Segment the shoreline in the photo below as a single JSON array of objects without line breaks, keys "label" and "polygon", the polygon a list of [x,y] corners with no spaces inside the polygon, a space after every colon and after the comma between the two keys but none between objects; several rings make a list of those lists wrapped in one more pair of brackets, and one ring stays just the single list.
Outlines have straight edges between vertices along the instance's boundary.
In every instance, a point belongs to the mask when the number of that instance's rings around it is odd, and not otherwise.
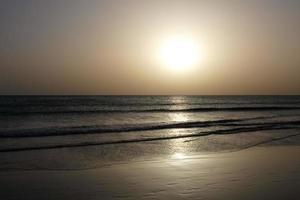
[{"label": "shoreline", "polygon": [[289,197],[289,199],[299,199],[300,195],[300,146],[264,146],[233,152],[210,154],[200,153],[192,156],[178,155],[174,157],[140,161],[131,161],[93,169],[77,170],[62,170],[0,171],[0,182],[1,188],[0,195],[0,199],[65,199],[69,198],[76,199],[263,199],[281,199]]}]

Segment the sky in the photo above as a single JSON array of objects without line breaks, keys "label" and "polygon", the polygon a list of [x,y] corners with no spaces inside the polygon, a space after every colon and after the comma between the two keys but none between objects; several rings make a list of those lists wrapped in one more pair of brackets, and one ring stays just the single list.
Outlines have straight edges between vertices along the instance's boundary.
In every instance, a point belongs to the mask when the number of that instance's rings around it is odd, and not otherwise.
[{"label": "sky", "polygon": [[[300,1],[296,0],[234,0],[230,1],[204,0],[168,0],[162,1],[148,0],[6,0],[0,0],[0,94],[5,95],[56,95],[167,95],[249,95],[300,94]],[[187,38],[201,48],[201,59],[190,68],[178,71],[164,65],[159,58],[163,42],[168,38],[177,37]]]}]

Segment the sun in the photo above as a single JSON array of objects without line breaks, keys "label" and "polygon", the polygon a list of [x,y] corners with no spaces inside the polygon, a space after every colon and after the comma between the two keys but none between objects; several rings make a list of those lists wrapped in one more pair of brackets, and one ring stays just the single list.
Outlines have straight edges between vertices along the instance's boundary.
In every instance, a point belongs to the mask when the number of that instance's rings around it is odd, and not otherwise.
[{"label": "sun", "polygon": [[161,46],[160,53],[160,59],[163,65],[173,70],[178,71],[189,69],[197,64],[201,58],[201,55],[200,50],[196,42],[191,39],[187,37],[173,37],[164,41]]}]

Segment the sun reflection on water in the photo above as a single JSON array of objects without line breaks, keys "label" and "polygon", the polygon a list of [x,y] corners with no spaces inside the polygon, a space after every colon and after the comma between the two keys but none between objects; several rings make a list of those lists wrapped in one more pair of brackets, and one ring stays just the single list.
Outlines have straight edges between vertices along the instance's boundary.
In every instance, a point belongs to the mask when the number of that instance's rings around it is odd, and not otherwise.
[{"label": "sun reflection on water", "polygon": [[[169,142],[171,146],[171,150],[170,155],[171,159],[180,160],[184,159],[186,157],[184,145],[182,144],[182,140],[178,139],[180,140],[170,140]],[[171,96],[169,100],[172,105],[171,104],[171,109],[177,110],[186,109],[187,107],[186,103],[187,101],[186,97],[182,96]],[[173,122],[178,123],[186,122],[190,120],[188,115],[186,114],[188,113],[180,112],[169,112],[168,115],[169,120]],[[168,131],[170,135],[181,135],[183,134],[181,129],[173,128],[175,129],[171,129]]]},{"label": "sun reflection on water", "polygon": [[188,116],[186,114],[182,113],[170,113],[169,116],[170,117],[172,121],[179,122],[185,122],[189,120]]},{"label": "sun reflection on water", "polygon": [[[179,110],[186,109],[187,107],[186,105],[187,101],[186,97],[182,96],[173,96],[175,97],[170,97],[169,101],[172,103],[171,109],[175,110]],[[184,122],[189,120],[189,119],[186,113],[180,112],[177,112],[173,113],[169,113],[169,117],[171,121],[180,122]]]}]

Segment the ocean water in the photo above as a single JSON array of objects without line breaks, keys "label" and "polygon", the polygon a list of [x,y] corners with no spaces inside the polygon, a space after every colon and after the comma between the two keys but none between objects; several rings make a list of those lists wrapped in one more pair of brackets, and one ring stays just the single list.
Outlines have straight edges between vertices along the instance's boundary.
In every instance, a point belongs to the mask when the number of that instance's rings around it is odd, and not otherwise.
[{"label": "ocean water", "polygon": [[299,145],[300,123],[300,96],[1,96],[0,104],[0,168],[49,168],[53,169],[86,168],[99,166],[104,163],[156,156],[171,156],[178,153],[185,154],[200,152],[212,152],[238,150],[264,144],[289,144]]}]

